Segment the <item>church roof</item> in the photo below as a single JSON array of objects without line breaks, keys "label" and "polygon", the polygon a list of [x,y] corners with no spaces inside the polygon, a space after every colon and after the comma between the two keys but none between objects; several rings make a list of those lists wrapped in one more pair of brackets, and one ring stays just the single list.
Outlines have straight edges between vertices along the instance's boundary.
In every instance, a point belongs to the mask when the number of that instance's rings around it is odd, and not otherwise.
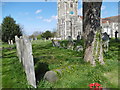
[{"label": "church roof", "polygon": [[[116,16],[114,16],[103,18],[101,18],[102,22],[103,23],[105,23],[110,22],[108,23],[115,22],[119,22],[120,18],[120,15]],[[79,18],[83,19],[83,16],[78,15]]]}]

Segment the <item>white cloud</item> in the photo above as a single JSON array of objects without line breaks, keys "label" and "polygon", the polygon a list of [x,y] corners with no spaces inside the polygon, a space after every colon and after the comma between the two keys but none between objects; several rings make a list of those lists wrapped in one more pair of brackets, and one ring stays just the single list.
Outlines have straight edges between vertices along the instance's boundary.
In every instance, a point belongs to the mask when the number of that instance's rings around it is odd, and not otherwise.
[{"label": "white cloud", "polygon": [[55,21],[53,20],[57,20],[57,14],[56,16],[54,15],[52,16],[50,17],[52,18],[47,19],[43,19],[43,21],[50,22]]},{"label": "white cloud", "polygon": [[103,6],[102,5],[101,10],[103,10],[107,7],[105,6]]},{"label": "white cloud", "polygon": [[43,19],[43,17],[42,16],[38,16],[37,19]]},{"label": "white cloud", "polygon": [[40,10],[36,10],[35,14],[36,13],[37,14],[41,12],[42,12],[41,8]]},{"label": "white cloud", "polygon": [[51,19],[45,19],[42,21],[50,22],[53,20]]},{"label": "white cloud", "polygon": [[57,14],[55,17],[54,15],[50,18],[55,19],[57,20]]},{"label": "white cloud", "polygon": [[81,9],[78,9],[78,15],[81,15],[82,17],[82,12],[83,8],[79,8]]}]

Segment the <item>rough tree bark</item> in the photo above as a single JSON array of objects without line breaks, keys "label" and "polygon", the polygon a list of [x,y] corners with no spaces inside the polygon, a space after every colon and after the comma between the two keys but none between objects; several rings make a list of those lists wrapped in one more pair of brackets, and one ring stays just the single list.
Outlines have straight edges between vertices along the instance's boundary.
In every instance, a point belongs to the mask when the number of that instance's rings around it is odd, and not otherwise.
[{"label": "rough tree bark", "polygon": [[101,2],[84,2],[83,0],[83,29],[85,44],[85,48],[84,59],[86,62],[90,62],[94,67],[96,65],[96,61],[97,61],[101,64],[104,64],[103,57],[102,41],[101,34],[100,19],[100,15],[101,11],[102,0],[100,0]]}]

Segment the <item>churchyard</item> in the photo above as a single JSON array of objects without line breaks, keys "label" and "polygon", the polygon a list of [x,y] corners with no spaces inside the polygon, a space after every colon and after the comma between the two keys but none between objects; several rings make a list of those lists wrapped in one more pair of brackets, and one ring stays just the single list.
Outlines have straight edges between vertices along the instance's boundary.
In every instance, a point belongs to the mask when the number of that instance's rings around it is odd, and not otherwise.
[{"label": "churchyard", "polygon": [[[108,51],[104,53],[104,60],[105,64],[104,65],[100,65],[98,61],[96,65],[97,66],[93,66],[89,63],[84,62],[83,58],[84,52],[84,48],[77,51],[78,50],[69,48],[63,48],[67,45],[68,41],[64,40],[65,41],[59,41],[63,44],[60,45],[63,47],[54,46],[51,40],[43,41],[45,40],[35,40],[31,42],[32,49],[32,53],[34,65],[35,79],[36,87],[39,88],[89,88],[88,84],[95,83],[99,83],[104,88],[118,88],[118,53],[120,53],[119,46],[120,48],[120,42],[115,40],[116,39],[111,39],[110,38]],[[24,65],[19,61],[17,49],[16,44],[10,45],[6,43],[2,43],[1,48],[2,46],[2,87],[5,88],[31,88],[34,86],[31,86],[28,82],[26,75],[26,70]],[[75,44],[83,46],[83,40],[81,40]],[[52,72],[54,76],[52,79],[48,78],[52,76],[49,76],[46,72],[50,73]],[[71,45],[67,46],[68,47]]]}]

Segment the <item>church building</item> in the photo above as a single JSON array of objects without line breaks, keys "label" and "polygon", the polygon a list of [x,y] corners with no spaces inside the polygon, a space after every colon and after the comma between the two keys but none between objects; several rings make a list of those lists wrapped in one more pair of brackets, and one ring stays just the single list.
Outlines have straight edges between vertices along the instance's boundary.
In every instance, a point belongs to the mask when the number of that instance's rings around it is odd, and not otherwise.
[{"label": "church building", "polygon": [[68,38],[69,37],[73,38],[71,39],[76,39],[79,34],[81,37],[82,31],[82,17],[80,16],[78,16],[78,0],[58,0],[58,16],[57,31],[58,37],[62,39],[63,40]]}]

